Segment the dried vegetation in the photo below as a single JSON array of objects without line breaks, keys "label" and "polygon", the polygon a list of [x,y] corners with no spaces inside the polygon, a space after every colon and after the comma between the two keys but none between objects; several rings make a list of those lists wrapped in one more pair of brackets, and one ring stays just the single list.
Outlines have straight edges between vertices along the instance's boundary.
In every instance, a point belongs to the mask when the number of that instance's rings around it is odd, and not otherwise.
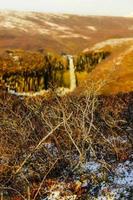
[{"label": "dried vegetation", "polygon": [[[97,161],[102,164],[105,170],[110,171],[113,162],[122,161],[126,160],[132,151],[133,139],[132,141],[133,119],[133,93],[116,95],[108,97],[102,96],[97,97],[94,91],[78,96],[72,94],[65,97],[59,98],[53,95],[53,98],[46,99],[45,97],[27,98],[23,99],[5,93],[1,93],[0,100],[0,106],[1,108],[0,117],[0,180],[1,198],[6,195],[11,197],[16,196],[20,199],[39,199],[39,197],[45,196],[48,191],[46,190],[48,182],[52,178],[58,178],[67,182],[71,181],[79,166],[83,163],[92,159]],[[77,185],[73,185],[70,191],[77,194]],[[82,196],[82,191],[78,193],[79,197]]]}]

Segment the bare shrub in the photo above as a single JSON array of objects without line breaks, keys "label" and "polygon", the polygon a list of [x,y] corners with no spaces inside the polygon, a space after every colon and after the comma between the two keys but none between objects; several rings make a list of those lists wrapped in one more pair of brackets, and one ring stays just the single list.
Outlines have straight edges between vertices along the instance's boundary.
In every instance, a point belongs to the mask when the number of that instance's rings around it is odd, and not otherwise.
[{"label": "bare shrub", "polygon": [[24,198],[27,198],[27,189],[30,185],[31,192],[35,187],[35,183],[38,182],[40,183],[31,196],[37,197],[41,191],[41,186],[47,177],[62,176],[65,170],[68,172],[72,171],[80,164],[91,159],[96,159],[108,168],[111,159],[125,159],[132,147],[125,129],[123,128],[127,122],[125,117],[122,116],[122,112],[127,109],[128,103],[132,98],[132,93],[131,95],[115,97],[100,97],[94,92],[86,92],[86,95],[76,96],[72,94],[62,98],[56,97],[49,99],[45,99],[45,97],[41,97],[22,99],[5,94],[1,95],[0,102],[1,111],[0,114],[0,180],[3,189],[13,185],[13,189],[18,190],[19,192],[24,194]]}]

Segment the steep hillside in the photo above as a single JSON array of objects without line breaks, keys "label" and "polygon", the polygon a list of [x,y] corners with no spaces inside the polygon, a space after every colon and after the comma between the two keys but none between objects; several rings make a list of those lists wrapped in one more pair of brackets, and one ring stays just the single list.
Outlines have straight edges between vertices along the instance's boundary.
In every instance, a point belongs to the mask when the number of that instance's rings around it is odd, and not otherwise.
[{"label": "steep hillside", "polygon": [[31,50],[41,50],[43,49],[51,51],[55,51],[59,53],[63,52],[72,53],[77,53],[81,51],[86,48],[88,48],[97,43],[106,39],[115,38],[128,37],[132,37],[133,33],[133,18],[111,17],[82,16],[63,14],[52,14],[29,12],[4,11],[0,11],[0,50],[11,48],[19,48]]},{"label": "steep hillside", "polygon": [[[95,88],[99,92],[103,94],[115,94],[121,92],[128,92],[133,91],[133,38],[124,38],[120,39],[114,39],[106,40],[102,42],[96,44],[88,50],[88,48],[79,54],[77,54],[73,57],[74,61],[76,80],[77,86],[78,86],[76,91],[82,89],[83,92],[85,87],[85,81],[87,87],[92,87],[92,83]],[[31,91],[39,91],[43,89],[47,89],[60,86],[61,87],[70,87],[70,77],[69,64],[67,56],[63,56],[56,54],[17,50],[12,51],[8,49],[0,58],[0,66],[1,64],[0,72],[2,83],[2,85],[7,87],[16,91],[26,92]]]},{"label": "steep hillside", "polygon": [[129,38],[125,39],[120,39],[108,40],[101,43],[95,45],[92,49],[99,50],[107,50],[111,52],[111,54],[109,58],[104,61],[104,63],[99,64],[89,75],[89,81],[96,83],[96,88],[100,88],[100,93],[108,94],[133,91],[133,38],[127,39]]}]

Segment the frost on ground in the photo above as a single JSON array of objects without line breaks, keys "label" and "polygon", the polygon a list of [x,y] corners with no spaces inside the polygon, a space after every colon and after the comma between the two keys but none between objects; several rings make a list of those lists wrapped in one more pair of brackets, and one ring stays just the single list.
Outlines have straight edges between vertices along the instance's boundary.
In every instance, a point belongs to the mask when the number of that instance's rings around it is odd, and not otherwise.
[{"label": "frost on ground", "polygon": [[61,182],[55,182],[57,181],[53,182],[53,186],[52,184],[50,189],[49,189],[47,197],[46,197],[41,200],[76,200],[77,196],[78,195],[72,194],[72,191],[70,189],[71,185],[69,182],[68,184],[64,182],[60,181]]},{"label": "frost on ground", "polygon": [[88,162],[82,166],[85,171],[92,172],[98,172],[99,168],[100,170],[101,164],[94,161],[90,161],[92,162]]},{"label": "frost on ground", "polygon": [[[60,182],[56,182],[48,191],[48,195],[47,197],[42,199],[43,200],[75,200],[85,198],[85,199],[90,200],[109,200],[107,199],[114,200],[128,200],[133,199],[133,159],[132,161],[133,155],[130,159],[122,163],[114,164],[111,167],[111,171],[106,173],[107,176],[103,178],[104,174],[104,172],[103,174],[104,168],[103,164],[95,161],[86,162],[85,164],[82,164],[79,170],[81,173],[81,177],[77,175],[76,180],[70,183]],[[85,197],[82,196],[86,193]],[[91,178],[95,180],[93,182]]]},{"label": "frost on ground", "polygon": [[132,186],[133,188],[133,163],[129,162],[131,161],[125,161],[127,162],[118,164],[117,168],[115,169],[115,173],[114,182],[115,184],[123,186],[123,185],[131,187],[129,186]]},{"label": "frost on ground", "polygon": [[[123,199],[124,200],[133,199],[133,162],[132,160],[128,160],[123,163],[119,163],[118,165],[114,167],[113,172],[112,174],[108,176],[108,181],[106,182],[104,181],[100,183],[99,190],[97,195],[97,199],[100,200],[104,200],[108,199],[117,200]],[[97,163],[94,165],[97,166]],[[100,169],[98,168],[97,168],[98,170]]]},{"label": "frost on ground", "polygon": [[40,91],[36,92],[17,92],[13,90],[9,89],[8,88],[8,93],[18,96],[25,96],[29,97],[38,96],[42,96],[49,93],[51,91],[49,90],[44,90],[44,89]]},{"label": "frost on ground", "polygon": [[72,195],[63,197],[62,198],[59,191],[55,191],[51,193],[49,197],[47,197],[44,199],[42,200],[76,200],[76,195]]},{"label": "frost on ground", "polygon": [[97,30],[95,26],[88,26],[86,27],[92,31],[96,31]]}]

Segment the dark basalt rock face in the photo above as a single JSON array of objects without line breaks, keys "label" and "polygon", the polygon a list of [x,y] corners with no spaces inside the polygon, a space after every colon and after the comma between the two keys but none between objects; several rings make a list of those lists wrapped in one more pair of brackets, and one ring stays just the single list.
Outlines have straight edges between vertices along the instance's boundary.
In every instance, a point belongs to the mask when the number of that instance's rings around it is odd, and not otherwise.
[{"label": "dark basalt rock face", "polygon": [[95,51],[97,52],[93,52],[83,53],[76,57],[74,61],[75,61],[76,71],[81,72],[81,71],[85,71],[89,72],[93,70],[97,64],[101,63],[104,59],[110,55],[110,52],[106,51]]},{"label": "dark basalt rock face", "polygon": [[8,88],[17,92],[27,92],[32,91],[34,92],[39,91],[43,89],[47,90],[50,87],[57,85],[61,86],[62,83],[63,85],[63,75],[66,70],[68,67],[68,63],[67,59],[63,57],[50,54],[43,54],[36,52],[37,53],[25,52],[21,52],[21,54],[17,52],[8,51],[6,55],[3,60],[1,59],[2,70],[1,71],[1,81],[5,88]]},{"label": "dark basalt rock face", "polygon": [[[11,50],[7,50],[4,56],[0,58],[0,61],[2,68],[0,71],[1,78],[1,82],[5,89],[7,88],[16,92],[35,92],[43,90],[46,90],[50,88],[61,87],[68,87],[68,89],[70,85],[69,74],[69,64],[68,60],[67,55],[56,55],[48,53],[36,52],[26,52],[21,50],[15,51]],[[98,64],[108,56],[110,55],[110,52],[99,51],[97,52],[93,52],[83,53],[77,56],[73,56],[75,68],[75,72],[85,72],[83,71],[90,72]],[[64,74],[68,74],[67,78]]]}]

